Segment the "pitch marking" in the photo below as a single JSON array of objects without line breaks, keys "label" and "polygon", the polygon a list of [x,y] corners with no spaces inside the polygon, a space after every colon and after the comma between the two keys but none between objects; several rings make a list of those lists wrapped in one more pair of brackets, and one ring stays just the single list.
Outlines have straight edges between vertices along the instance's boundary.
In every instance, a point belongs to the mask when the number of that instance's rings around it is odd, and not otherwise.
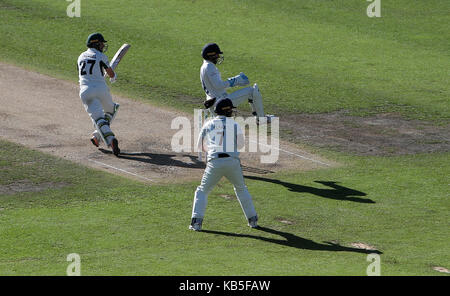
[{"label": "pitch marking", "polygon": [[330,166],[329,164],[322,162],[321,161],[306,157],[299,154],[294,153],[280,148],[276,148],[269,145],[264,144],[260,143],[256,142],[258,141],[248,140],[250,141],[257,144],[267,146],[265,147],[270,147],[286,153],[289,154],[305,159],[325,166]]},{"label": "pitch marking", "polygon": [[117,170],[121,172],[129,174],[142,179],[153,182],[155,181],[153,180],[140,175],[127,171],[123,169],[112,166],[98,161],[92,159],[88,159],[88,160],[104,166]]}]

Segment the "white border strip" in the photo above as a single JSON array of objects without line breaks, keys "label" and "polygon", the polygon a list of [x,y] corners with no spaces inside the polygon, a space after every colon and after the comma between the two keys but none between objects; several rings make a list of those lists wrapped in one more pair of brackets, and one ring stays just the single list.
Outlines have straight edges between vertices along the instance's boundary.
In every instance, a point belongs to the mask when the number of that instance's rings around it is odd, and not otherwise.
[{"label": "white border strip", "polygon": [[88,160],[104,166],[117,170],[121,172],[129,174],[142,179],[153,182],[155,181],[153,180],[140,175],[127,171],[123,169],[118,168],[104,163],[91,159],[88,159]]}]

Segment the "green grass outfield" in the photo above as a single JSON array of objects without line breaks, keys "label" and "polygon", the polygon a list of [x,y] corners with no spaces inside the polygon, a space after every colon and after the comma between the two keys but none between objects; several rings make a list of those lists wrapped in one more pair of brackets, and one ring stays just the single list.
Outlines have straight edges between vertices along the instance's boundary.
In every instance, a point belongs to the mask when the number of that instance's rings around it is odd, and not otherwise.
[{"label": "green grass outfield", "polygon": [[445,0],[412,1],[408,0],[382,1],[382,18],[369,18],[366,14],[368,2],[364,0],[284,0],[194,1],[170,0],[160,1],[138,0],[129,1],[109,0],[81,1],[81,18],[70,18],[66,16],[67,1],[29,0],[0,0],[0,59],[17,63],[29,68],[74,81],[78,79],[76,71],[76,59],[85,48],[85,40],[90,32],[101,31],[110,42],[110,58],[122,43],[129,42],[133,47],[119,68],[118,81],[112,90],[134,97],[187,110],[200,105],[204,96],[199,80],[200,50],[205,43],[214,41],[220,44],[225,54],[225,62],[220,67],[226,78],[244,71],[253,82],[258,82],[263,93],[266,110],[276,114],[284,112],[327,112],[346,109],[358,115],[376,112],[399,112],[408,117],[438,121],[449,120],[450,111],[448,101],[450,94],[449,71],[450,67],[448,30],[450,2]]},{"label": "green grass outfield", "polygon": [[[37,185],[48,182],[65,186],[37,192],[24,192],[11,195],[0,195],[0,275],[65,275],[68,264],[65,257],[72,252],[81,255],[81,275],[365,275],[368,264],[366,253],[352,247],[350,243],[363,242],[381,250],[381,275],[440,275],[431,268],[450,263],[448,248],[449,229],[448,218],[448,182],[443,176],[450,174],[447,154],[402,157],[378,158],[371,157],[341,158],[348,165],[344,168],[326,169],[296,174],[277,174],[264,177],[247,178],[247,184],[261,217],[262,230],[253,230],[248,227],[237,200],[229,200],[220,196],[233,194],[232,185],[223,180],[210,196],[202,233],[187,230],[190,219],[193,196],[197,183],[169,186],[151,186],[81,166],[9,143],[0,141],[0,186],[26,181]],[[333,188],[317,181],[337,183],[340,187]],[[286,225],[280,220],[292,222]]]},{"label": "green grass outfield", "polygon": [[[224,180],[211,194],[204,224],[205,232],[195,233],[188,230],[193,197],[197,182],[170,186],[151,186],[78,165],[0,140],[0,188],[29,187],[24,193],[0,194],[0,275],[65,275],[68,264],[65,257],[70,253],[80,253],[82,275],[366,275],[366,254],[350,245],[355,242],[367,243],[381,250],[381,274],[386,275],[441,275],[431,268],[439,265],[450,269],[449,232],[449,153],[424,154],[392,157],[357,157],[323,150],[318,152],[344,165],[336,168],[294,173],[281,173],[246,179],[261,219],[262,230],[249,230],[237,201],[225,199],[222,195],[234,195],[231,185]],[[367,18],[365,0],[329,1],[244,1],[153,1],[81,0],[81,18],[67,18],[66,13],[67,1],[25,0],[0,0],[0,60],[73,81],[78,80],[75,62],[89,33],[100,30],[110,42],[110,58],[122,43],[129,42],[133,47],[120,66],[113,91],[134,98],[187,111],[200,106],[203,96],[199,81],[200,51],[205,42],[217,41],[225,52],[225,63],[220,66],[224,76],[231,76],[243,71],[261,87],[267,111],[316,113],[348,110],[357,115],[396,111],[407,118],[424,119],[439,123],[449,122],[449,76],[450,67],[448,29],[450,3],[446,1],[382,1],[382,18]]]}]

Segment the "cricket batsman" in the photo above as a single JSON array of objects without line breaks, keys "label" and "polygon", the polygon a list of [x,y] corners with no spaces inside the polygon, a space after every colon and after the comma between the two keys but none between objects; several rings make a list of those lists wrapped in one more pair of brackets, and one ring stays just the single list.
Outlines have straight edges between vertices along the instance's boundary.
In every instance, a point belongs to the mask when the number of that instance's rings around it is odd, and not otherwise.
[{"label": "cricket batsman", "polygon": [[230,99],[222,99],[215,105],[214,112],[218,115],[207,121],[200,132],[197,144],[198,148],[207,151],[207,164],[200,184],[195,191],[191,220],[190,229],[196,231],[201,231],[206,208],[208,195],[224,175],[233,185],[235,193],[250,227],[257,228],[258,217],[253,204],[252,198],[245,184],[239,157],[239,150],[245,145],[244,136],[241,128],[231,117],[234,106]]},{"label": "cricket batsman", "polygon": [[94,33],[89,35],[86,44],[88,49],[79,56],[77,63],[78,72],[79,76],[80,90],[79,94],[83,104],[93,123],[96,129],[93,133],[91,140],[92,144],[98,147],[102,139],[106,145],[111,148],[115,156],[118,156],[120,152],[118,141],[110,128],[110,124],[117,111],[119,104],[113,102],[111,94],[104,77],[105,71],[110,78],[110,82],[114,83],[117,77],[115,72],[110,68],[108,59],[105,53],[107,49],[106,41],[101,33]]},{"label": "cricket batsman", "polygon": [[242,71],[239,75],[226,79],[228,80],[222,80],[220,72],[216,66],[222,63],[224,59],[223,53],[216,43],[207,43],[202,50],[203,63],[200,70],[200,78],[203,89],[206,95],[206,100],[204,104],[207,109],[214,110],[215,105],[221,100],[225,98],[229,98],[232,101],[234,108],[245,101],[248,101],[252,109],[252,114],[255,116],[259,125],[259,118],[263,117],[267,117],[267,123],[270,123],[271,115],[265,115],[262,101],[262,97],[257,84],[256,83],[252,86],[246,87],[230,93],[226,91],[229,88],[248,85],[250,83],[248,78]]}]

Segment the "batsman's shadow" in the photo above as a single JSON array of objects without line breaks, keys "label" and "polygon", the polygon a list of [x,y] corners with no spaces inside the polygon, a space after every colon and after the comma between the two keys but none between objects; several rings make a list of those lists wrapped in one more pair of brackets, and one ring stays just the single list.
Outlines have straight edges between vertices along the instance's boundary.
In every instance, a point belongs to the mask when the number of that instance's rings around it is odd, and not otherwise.
[{"label": "batsman's shadow", "polygon": [[[125,152],[121,152],[118,157],[124,159],[136,161],[163,166],[172,166],[188,168],[201,169],[205,168],[205,163],[198,160],[196,156],[191,155],[187,154],[175,154],[157,153],[141,152],[133,153]],[[100,151],[106,154],[111,154],[111,151],[100,148]],[[186,158],[190,161],[184,161],[175,158]]]},{"label": "batsman's shadow", "polygon": [[290,233],[259,226],[259,227],[254,229],[266,233],[276,235],[283,237],[285,239],[279,239],[249,234],[243,234],[226,232],[210,230],[203,230],[200,232],[211,234],[221,235],[231,237],[249,238],[258,240],[283,246],[293,247],[298,249],[320,251],[345,252],[351,252],[369,254],[374,253],[378,254],[382,254],[382,252],[378,250],[361,249],[357,248],[343,246],[333,242],[328,242],[318,243],[311,240],[300,237]]},{"label": "batsman's shadow", "polygon": [[[174,166],[187,168],[200,169],[204,169],[206,166],[205,162],[199,161],[197,156],[186,154],[173,154],[159,153],[139,152],[135,153],[125,152],[121,152],[118,157],[120,158],[147,163],[163,166]],[[272,173],[274,172],[269,170],[247,166],[242,165],[242,170],[246,172],[254,173],[259,174],[265,174]],[[113,154],[110,150],[99,148],[99,152],[100,151],[105,154]],[[190,161],[186,162],[175,158],[186,158]]]},{"label": "batsman's shadow", "polygon": [[310,193],[318,196],[331,199],[349,201],[363,203],[376,203],[372,200],[367,198],[362,198],[357,196],[366,196],[367,194],[363,192],[339,185],[333,181],[315,181],[315,182],[332,188],[326,189],[318,188],[291,183],[275,179],[271,179],[257,176],[245,176],[246,179],[250,179],[255,180],[273,183],[286,187],[289,191]]}]

